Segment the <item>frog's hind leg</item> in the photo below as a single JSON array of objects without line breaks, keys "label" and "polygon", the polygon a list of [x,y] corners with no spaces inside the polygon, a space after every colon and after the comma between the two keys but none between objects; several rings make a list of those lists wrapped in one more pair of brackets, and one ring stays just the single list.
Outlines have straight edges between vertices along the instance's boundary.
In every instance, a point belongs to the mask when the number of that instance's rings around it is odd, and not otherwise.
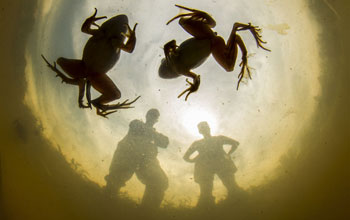
[{"label": "frog's hind leg", "polygon": [[261,39],[261,35],[259,34],[261,30],[257,27],[249,24],[234,23],[232,31],[226,44],[221,36],[216,36],[211,39],[212,53],[216,61],[228,72],[233,71],[237,57],[238,47],[240,48],[242,55],[242,60],[240,64],[241,70],[238,76],[239,79],[237,85],[237,90],[241,81],[244,76],[245,71],[247,72],[249,77],[251,78],[250,74],[250,70],[248,66],[247,55],[247,50],[244,43],[242,38],[235,32],[245,30],[250,30],[250,31],[255,39],[258,47],[259,47],[265,50],[271,51],[261,45],[267,42],[265,42]]},{"label": "frog's hind leg", "polygon": [[94,89],[101,93],[101,96],[91,101],[91,102],[96,108],[96,113],[101,116],[106,117],[107,115],[117,111],[117,109],[122,109],[133,108],[133,106],[130,106],[141,96],[139,96],[135,99],[132,101],[128,102],[128,100],[123,101],[125,102],[114,104],[106,104],[108,103],[118,99],[122,96],[120,91],[110,78],[105,74],[97,74],[95,75],[89,76],[88,79]]},{"label": "frog's hind leg", "polygon": [[181,15],[180,14],[181,17],[179,21],[179,23],[182,27],[186,31],[193,36],[198,39],[210,39],[215,36],[215,34],[212,29],[216,26],[216,22],[215,21],[210,15],[205,12],[193,9],[189,9],[194,11],[192,13]]},{"label": "frog's hind leg", "polygon": [[48,62],[46,58],[42,55],[41,55],[44,60],[50,69],[54,71],[57,75],[56,76],[60,77],[62,79],[62,83],[64,82],[71,85],[76,85],[79,87],[79,91],[78,102],[80,108],[86,108],[91,106],[87,106],[83,104],[83,99],[85,91],[86,79],[83,77],[84,73],[84,66],[81,60],[74,60],[63,58],[61,58],[57,59],[57,62],[60,66],[70,77],[67,76],[58,69],[55,62],[54,61],[53,65]]}]

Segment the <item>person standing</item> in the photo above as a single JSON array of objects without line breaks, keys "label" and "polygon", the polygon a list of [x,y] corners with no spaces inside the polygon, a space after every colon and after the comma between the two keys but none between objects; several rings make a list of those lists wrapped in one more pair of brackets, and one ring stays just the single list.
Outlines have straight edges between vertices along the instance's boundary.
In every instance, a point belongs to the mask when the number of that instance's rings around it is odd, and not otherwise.
[{"label": "person standing", "polygon": [[115,192],[119,193],[119,191],[132,176],[135,173],[137,177],[145,186],[145,191],[143,196],[141,205],[147,207],[151,207],[155,208],[159,207],[163,199],[165,191],[168,187],[168,180],[167,176],[161,167],[158,158],[157,160],[158,148],[167,148],[169,141],[168,137],[156,131],[153,126],[157,123],[160,114],[157,109],[150,109],[146,115],[146,122],[139,120],[130,121],[128,134],[119,142],[110,166],[109,173],[105,178],[106,182],[106,188],[107,193],[111,194]]},{"label": "person standing", "polygon": [[[200,185],[200,194],[197,206],[209,206],[215,204],[215,199],[212,194],[214,177],[215,173],[219,177],[226,188],[228,192],[228,197],[232,196],[234,192],[238,187],[235,181],[234,174],[237,169],[230,156],[237,148],[240,142],[224,136],[212,136],[211,133],[210,128],[207,122],[200,122],[198,125],[198,130],[201,135],[203,135],[203,139],[195,141],[184,154],[183,159],[188,162],[194,163],[194,180]],[[226,153],[223,147],[225,145],[231,145],[230,150]],[[197,156],[193,158],[190,157],[196,152],[198,152]]]}]

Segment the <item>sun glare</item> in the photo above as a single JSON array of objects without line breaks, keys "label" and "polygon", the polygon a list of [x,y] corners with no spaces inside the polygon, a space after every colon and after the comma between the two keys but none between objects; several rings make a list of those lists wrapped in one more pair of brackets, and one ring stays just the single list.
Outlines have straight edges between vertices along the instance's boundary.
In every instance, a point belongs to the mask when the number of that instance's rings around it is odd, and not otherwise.
[{"label": "sun glare", "polygon": [[203,108],[198,108],[194,106],[187,109],[186,109],[185,113],[181,114],[183,115],[180,122],[184,128],[185,128],[188,133],[194,136],[200,137],[200,134],[198,133],[197,124],[202,121],[207,121],[210,126],[212,132],[215,133],[217,126],[217,121],[216,117],[209,111],[201,109]]}]

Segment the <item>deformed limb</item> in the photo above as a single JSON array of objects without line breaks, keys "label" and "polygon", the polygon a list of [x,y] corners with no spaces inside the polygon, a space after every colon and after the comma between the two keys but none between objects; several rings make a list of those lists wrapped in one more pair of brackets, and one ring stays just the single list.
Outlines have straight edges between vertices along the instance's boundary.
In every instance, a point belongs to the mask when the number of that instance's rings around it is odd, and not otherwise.
[{"label": "deformed limb", "polygon": [[[80,108],[91,108],[91,104],[89,107],[89,102],[88,100],[88,105],[84,105],[83,102],[84,95],[85,91],[85,88],[87,81],[88,80],[84,79],[85,78],[79,80],[79,90],[78,103]],[[88,90],[90,89],[88,88],[87,88]]]},{"label": "deformed limb", "polygon": [[[260,34],[261,30],[258,26],[254,26],[250,23],[246,24],[239,23],[235,23],[231,35],[236,33],[234,32],[238,31],[249,30],[253,36],[256,42],[257,46],[267,51],[271,52],[271,50],[264,47],[262,44],[266,44],[268,42],[266,42],[261,39],[262,37]],[[242,52],[242,60],[240,64],[241,70],[238,76],[237,90],[238,90],[240,83],[244,76],[245,70],[246,70],[250,79],[251,79],[250,69],[248,65],[246,48],[245,47],[243,42],[240,38],[237,42]],[[229,45],[230,48],[233,45]],[[236,35],[236,39],[237,37],[239,35]]]},{"label": "deformed limb", "polygon": [[174,5],[180,8],[192,11],[194,12],[190,13],[182,14],[180,14],[174,17],[167,22],[166,25],[170,24],[171,22],[179,18],[187,16],[194,16],[195,14],[195,12],[192,10],[196,10],[195,9],[191,9],[183,7],[184,6],[179,7],[178,5]]},{"label": "deformed limb", "polygon": [[235,42],[238,46],[240,49],[242,53],[242,60],[240,64],[239,65],[241,68],[241,70],[238,76],[238,80],[236,89],[238,90],[239,88],[239,86],[244,76],[246,70],[250,79],[251,79],[250,69],[248,65],[248,59],[247,50],[243,41],[239,35],[236,35],[235,38]]},{"label": "deformed limb", "polygon": [[257,46],[267,51],[271,51],[263,46],[266,42],[261,39],[262,36],[260,34],[261,29],[256,26],[251,25],[251,23],[245,24],[235,22],[233,26],[231,33],[226,43],[220,36],[215,36],[212,40],[212,53],[217,62],[228,72],[233,71],[234,67],[237,57],[237,51],[239,46],[242,56],[242,60],[240,64],[241,70],[238,76],[237,91],[246,71],[248,74],[249,78],[251,78],[250,69],[248,65],[248,53],[244,43],[241,37],[237,33],[237,31],[249,30],[252,34],[256,41]]},{"label": "deformed limb", "polygon": [[195,75],[195,77],[193,77],[193,83],[191,83],[187,78],[186,81],[190,86],[180,94],[179,94],[178,98],[179,98],[186,93],[188,94],[186,96],[185,99],[186,102],[190,94],[197,91],[199,87],[200,83],[200,75]]},{"label": "deformed limb", "polygon": [[245,71],[246,70],[250,79],[253,79],[251,78],[250,69],[247,62],[247,57],[245,57],[247,56],[243,57],[241,63],[239,65],[241,68],[241,70],[238,76],[238,81],[236,90],[237,89],[238,91],[240,83],[243,78]]},{"label": "deformed limb", "polygon": [[106,118],[108,117],[106,116],[115,112],[119,109],[125,109],[134,108],[134,107],[130,105],[134,103],[142,96],[138,96],[133,100],[129,102],[128,101],[130,100],[126,99],[124,102],[110,105],[94,103],[94,101],[92,101],[92,103],[96,108],[96,114]]},{"label": "deformed limb", "polygon": [[268,42],[266,42],[261,39],[263,37],[259,34],[261,33],[261,28],[257,27],[259,26],[254,26],[250,23],[246,24],[236,23],[234,25],[234,30],[235,28],[237,32],[238,31],[249,30],[253,36],[256,42],[257,46],[267,51],[271,52],[271,50],[264,47],[262,44],[266,44]]},{"label": "deformed limb", "polygon": [[91,93],[91,82],[88,80],[86,80],[86,92],[87,104],[87,108],[93,109],[92,108]]},{"label": "deformed limb", "polygon": [[167,25],[173,21],[177,19],[182,17],[186,17],[190,16],[190,19],[195,20],[197,19],[208,25],[211,29],[212,28],[216,26],[216,23],[214,19],[209,15],[206,12],[195,9],[190,8],[183,6],[175,4],[175,6],[181,9],[186,9],[184,10],[190,11],[190,13],[182,14],[177,15],[166,23]]}]

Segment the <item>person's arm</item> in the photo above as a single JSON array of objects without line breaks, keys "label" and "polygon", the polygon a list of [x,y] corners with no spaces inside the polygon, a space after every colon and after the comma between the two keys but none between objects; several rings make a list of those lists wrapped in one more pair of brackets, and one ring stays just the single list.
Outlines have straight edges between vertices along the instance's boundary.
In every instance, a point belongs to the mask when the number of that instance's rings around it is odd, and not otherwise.
[{"label": "person's arm", "polygon": [[236,150],[239,144],[239,142],[233,139],[229,138],[225,136],[219,136],[221,140],[223,145],[231,145],[231,147],[227,154],[230,155]]},{"label": "person's arm", "polygon": [[162,134],[155,131],[153,133],[153,140],[156,146],[162,148],[167,148],[167,147],[169,143],[169,138],[166,136]]},{"label": "person's arm", "polygon": [[190,158],[192,154],[196,151],[197,151],[197,148],[195,143],[193,143],[187,150],[184,155],[183,158],[186,162],[190,162],[191,163],[195,162],[195,159],[197,158],[192,158],[192,159]]}]

